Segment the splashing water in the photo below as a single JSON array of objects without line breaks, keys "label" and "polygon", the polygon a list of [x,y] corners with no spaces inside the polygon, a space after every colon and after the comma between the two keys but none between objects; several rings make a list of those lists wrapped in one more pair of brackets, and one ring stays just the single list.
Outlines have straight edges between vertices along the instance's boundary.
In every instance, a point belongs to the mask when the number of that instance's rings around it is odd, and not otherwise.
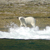
[{"label": "splashing water", "polygon": [[0,38],[4,38],[13,39],[43,39],[50,40],[50,26],[47,26],[46,29],[41,30],[40,31],[38,26],[34,27],[36,28],[23,27],[18,27],[18,26],[14,24],[14,27],[10,27],[9,30],[9,32],[4,32],[0,31]]}]

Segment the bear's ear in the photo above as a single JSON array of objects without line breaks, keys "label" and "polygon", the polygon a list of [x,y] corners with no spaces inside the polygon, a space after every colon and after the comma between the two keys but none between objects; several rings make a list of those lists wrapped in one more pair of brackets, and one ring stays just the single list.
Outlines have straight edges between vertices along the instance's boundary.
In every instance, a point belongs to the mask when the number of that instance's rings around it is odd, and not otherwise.
[{"label": "bear's ear", "polygon": [[16,18],[19,19],[19,17]]}]

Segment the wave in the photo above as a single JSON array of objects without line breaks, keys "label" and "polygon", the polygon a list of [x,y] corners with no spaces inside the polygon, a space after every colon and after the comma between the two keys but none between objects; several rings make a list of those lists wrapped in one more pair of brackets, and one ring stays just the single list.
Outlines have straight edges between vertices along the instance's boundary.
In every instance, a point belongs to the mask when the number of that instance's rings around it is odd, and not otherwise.
[{"label": "wave", "polygon": [[0,38],[4,38],[13,39],[43,39],[50,40],[50,26],[46,26],[46,28],[42,30],[41,31],[37,25],[35,28],[23,27],[19,27],[16,25],[13,26],[15,27],[10,27],[8,32],[4,32],[0,31]]}]

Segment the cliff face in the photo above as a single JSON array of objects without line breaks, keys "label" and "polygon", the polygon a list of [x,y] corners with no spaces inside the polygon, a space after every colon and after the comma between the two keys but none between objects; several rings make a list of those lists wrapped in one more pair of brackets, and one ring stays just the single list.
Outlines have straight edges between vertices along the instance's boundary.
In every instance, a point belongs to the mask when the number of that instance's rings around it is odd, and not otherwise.
[{"label": "cliff face", "polygon": [[9,3],[7,2],[12,3],[23,2],[31,1],[40,2],[45,2],[50,3],[50,0],[0,0],[0,3]]},{"label": "cliff face", "polygon": [[32,1],[34,0],[0,0],[0,3],[12,3],[23,2]]}]

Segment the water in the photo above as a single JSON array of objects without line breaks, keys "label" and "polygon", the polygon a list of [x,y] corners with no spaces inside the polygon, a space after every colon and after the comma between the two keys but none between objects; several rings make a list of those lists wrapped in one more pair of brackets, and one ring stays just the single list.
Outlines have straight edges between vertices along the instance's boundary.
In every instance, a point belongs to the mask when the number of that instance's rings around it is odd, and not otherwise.
[{"label": "water", "polygon": [[4,38],[13,39],[26,39],[24,40],[31,39],[43,39],[50,40],[50,26],[46,26],[46,28],[42,30],[41,31],[37,25],[35,28],[23,27],[19,27],[15,24],[14,23],[12,28],[12,23],[10,27],[9,25],[9,29],[8,32],[6,32],[0,31],[0,38]]}]

